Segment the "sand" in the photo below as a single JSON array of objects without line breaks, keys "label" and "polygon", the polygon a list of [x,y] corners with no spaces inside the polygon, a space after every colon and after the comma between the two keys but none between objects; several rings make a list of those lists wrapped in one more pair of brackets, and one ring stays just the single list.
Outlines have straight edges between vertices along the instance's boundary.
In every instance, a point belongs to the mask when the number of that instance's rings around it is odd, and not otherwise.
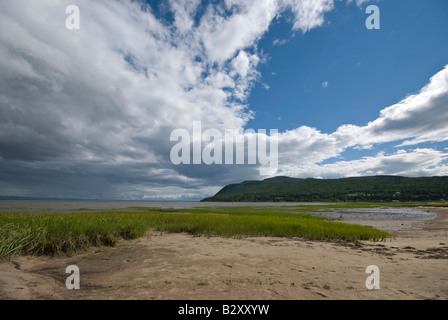
[{"label": "sand", "polygon": [[[129,241],[123,241],[115,248],[92,248],[85,252],[69,256],[47,257],[18,256],[11,261],[0,262],[0,299],[90,299],[201,300],[259,300],[372,299],[390,300],[405,299],[448,299],[448,208],[427,208],[437,214],[437,219],[421,222],[399,221],[389,222],[355,221],[361,224],[371,225],[391,232],[395,237],[384,242],[375,242],[364,241],[359,244],[312,241],[295,238],[252,238],[236,239],[195,237],[185,234],[150,233],[147,237]],[[80,270],[80,290],[68,290],[65,285],[66,277],[65,270],[68,265],[77,265]],[[366,286],[366,268],[371,265],[379,266],[380,273],[380,290],[368,290]]]}]

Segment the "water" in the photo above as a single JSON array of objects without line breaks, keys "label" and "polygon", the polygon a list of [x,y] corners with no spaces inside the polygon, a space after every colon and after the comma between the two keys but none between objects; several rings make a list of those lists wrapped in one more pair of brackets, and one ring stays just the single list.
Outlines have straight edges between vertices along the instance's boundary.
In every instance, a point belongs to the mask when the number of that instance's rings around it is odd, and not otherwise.
[{"label": "water", "polygon": [[405,221],[426,220],[430,220],[436,217],[435,213],[426,211],[421,209],[402,207],[404,208],[373,208],[351,209],[338,209],[331,212],[313,212],[309,214],[333,219],[352,220],[379,221]]},{"label": "water", "polygon": [[[272,206],[276,207],[283,206],[294,206],[329,205],[329,203],[284,203],[242,202],[169,202],[133,201],[46,201],[4,200],[0,200],[0,212],[62,213],[67,212],[86,212],[106,210],[135,211],[134,207],[151,207],[164,208],[185,209],[197,207],[261,207]],[[334,219],[350,220],[383,221],[427,220],[434,219],[436,214],[421,209],[411,208],[366,208],[364,209],[337,209],[332,212],[311,212],[308,214]]]},{"label": "water", "polygon": [[330,203],[290,203],[236,202],[173,202],[133,201],[56,201],[4,200],[0,200],[0,212],[30,212],[34,213],[41,212],[73,212],[80,211],[103,210],[122,210],[129,209],[133,207],[153,207],[162,208],[185,209],[199,207],[240,207],[291,206],[314,205],[327,205]]}]

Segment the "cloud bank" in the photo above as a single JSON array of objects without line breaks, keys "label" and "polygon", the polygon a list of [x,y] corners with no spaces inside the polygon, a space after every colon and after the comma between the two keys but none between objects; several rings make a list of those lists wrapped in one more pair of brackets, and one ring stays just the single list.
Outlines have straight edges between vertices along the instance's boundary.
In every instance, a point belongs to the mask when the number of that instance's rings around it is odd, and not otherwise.
[{"label": "cloud bank", "polygon": [[[324,25],[326,13],[334,9],[334,0],[259,0],[256,6],[245,0],[228,0],[216,5],[207,5],[198,0],[187,1],[169,0],[164,8],[153,8],[144,2],[125,0],[75,1],[81,12],[81,29],[72,31],[65,29],[65,9],[70,3],[62,0],[18,1],[0,2],[0,145],[0,195],[90,198],[148,199],[198,199],[212,194],[226,184],[260,177],[256,166],[239,166],[173,165],[170,161],[170,133],[177,128],[192,129],[192,121],[201,121],[204,130],[214,128],[221,131],[243,129],[254,114],[246,102],[251,90],[261,77],[258,69],[265,59],[257,45],[275,19],[286,13],[292,17],[291,29],[303,33]],[[379,117],[362,127],[346,124],[330,134],[323,134],[317,129],[304,126],[279,134],[279,174],[301,177],[335,177],[370,174],[447,175],[447,151],[418,147],[420,143],[448,141],[448,66],[431,78],[422,90],[381,111]],[[321,164],[326,160],[339,157],[345,150],[395,142],[398,150],[391,154],[380,153],[376,156],[350,161]],[[403,150],[410,146],[416,146],[413,150]]]}]

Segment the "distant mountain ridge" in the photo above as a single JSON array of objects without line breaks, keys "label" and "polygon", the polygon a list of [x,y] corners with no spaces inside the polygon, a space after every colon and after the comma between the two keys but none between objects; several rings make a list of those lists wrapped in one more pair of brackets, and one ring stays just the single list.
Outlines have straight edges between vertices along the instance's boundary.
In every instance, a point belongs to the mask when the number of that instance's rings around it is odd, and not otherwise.
[{"label": "distant mountain ridge", "polygon": [[299,202],[324,201],[435,201],[448,198],[448,177],[444,176],[438,177],[425,177],[413,178],[398,176],[377,176],[334,179],[303,179],[280,176],[259,181],[245,181],[241,183],[227,185],[213,196],[200,201],[235,202]]}]

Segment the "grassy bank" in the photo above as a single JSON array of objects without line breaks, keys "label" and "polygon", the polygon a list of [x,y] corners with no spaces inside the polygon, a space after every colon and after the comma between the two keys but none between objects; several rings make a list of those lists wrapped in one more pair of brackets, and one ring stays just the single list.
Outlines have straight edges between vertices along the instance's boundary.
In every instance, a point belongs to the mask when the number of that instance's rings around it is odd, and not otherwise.
[{"label": "grassy bank", "polygon": [[261,236],[284,237],[299,237],[312,240],[344,240],[348,241],[367,240],[383,240],[390,235],[386,233],[369,227],[346,224],[304,214],[309,208],[304,207],[224,208],[170,209],[144,208],[137,212],[124,212],[120,213],[112,212],[90,213],[56,214],[26,214],[8,213],[0,214],[0,258],[10,258],[17,254],[23,254],[52,255],[60,253],[78,251],[93,246],[115,246],[120,239],[133,239],[143,236],[150,230],[175,233],[187,233],[198,236],[246,237]]}]

